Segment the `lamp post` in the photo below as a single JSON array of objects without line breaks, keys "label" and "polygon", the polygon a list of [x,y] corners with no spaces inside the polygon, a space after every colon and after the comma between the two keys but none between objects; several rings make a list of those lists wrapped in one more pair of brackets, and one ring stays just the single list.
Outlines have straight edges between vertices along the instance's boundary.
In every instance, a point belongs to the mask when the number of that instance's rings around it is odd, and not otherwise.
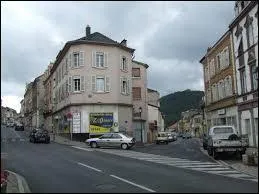
[{"label": "lamp post", "polygon": [[143,139],[142,128],[142,120],[141,119],[142,107],[139,107],[140,120],[141,132],[141,143],[143,143]]}]

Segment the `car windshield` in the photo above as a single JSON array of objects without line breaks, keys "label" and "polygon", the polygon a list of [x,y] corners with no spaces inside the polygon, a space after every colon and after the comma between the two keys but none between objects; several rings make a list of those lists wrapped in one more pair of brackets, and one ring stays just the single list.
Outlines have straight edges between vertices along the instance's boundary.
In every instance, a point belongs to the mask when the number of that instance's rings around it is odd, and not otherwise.
[{"label": "car windshield", "polygon": [[158,137],[166,137],[168,135],[165,133],[160,133],[159,132]]},{"label": "car windshield", "polygon": [[213,131],[215,134],[224,133],[233,133],[233,128],[231,127],[219,127],[221,128],[217,127],[219,128],[214,128]]}]

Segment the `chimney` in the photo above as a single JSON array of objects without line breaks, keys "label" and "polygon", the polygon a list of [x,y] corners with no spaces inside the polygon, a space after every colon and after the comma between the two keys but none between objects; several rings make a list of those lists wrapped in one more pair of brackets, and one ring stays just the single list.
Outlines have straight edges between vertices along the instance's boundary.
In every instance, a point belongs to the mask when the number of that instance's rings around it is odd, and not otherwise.
[{"label": "chimney", "polygon": [[127,40],[123,39],[120,44],[124,46],[127,46]]},{"label": "chimney", "polygon": [[91,29],[89,25],[87,25],[86,30],[86,39],[88,39],[91,33]]}]

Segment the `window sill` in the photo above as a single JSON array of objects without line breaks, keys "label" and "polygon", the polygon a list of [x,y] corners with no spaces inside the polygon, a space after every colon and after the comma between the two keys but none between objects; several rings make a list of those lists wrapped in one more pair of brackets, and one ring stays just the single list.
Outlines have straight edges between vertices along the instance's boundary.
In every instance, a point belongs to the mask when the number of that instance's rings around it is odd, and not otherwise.
[{"label": "window sill", "polygon": [[132,79],[141,79],[141,77],[132,77]]},{"label": "window sill", "polygon": [[74,69],[79,69],[85,66],[79,66],[77,67],[71,67],[72,71]]},{"label": "window sill", "polygon": [[83,92],[84,91],[76,91],[72,92],[72,94],[79,94]]},{"label": "window sill", "polygon": [[133,99],[133,101],[141,101],[143,99],[139,98],[137,99]]},{"label": "window sill", "polygon": [[109,67],[92,67],[92,68],[104,70],[108,68]]},{"label": "window sill", "polygon": [[129,94],[125,93],[120,93],[125,96],[129,96]]},{"label": "window sill", "polygon": [[121,72],[128,73],[128,70],[125,70],[121,69]]},{"label": "window sill", "polygon": [[97,94],[105,94],[110,92],[100,91],[95,91],[92,93]]}]

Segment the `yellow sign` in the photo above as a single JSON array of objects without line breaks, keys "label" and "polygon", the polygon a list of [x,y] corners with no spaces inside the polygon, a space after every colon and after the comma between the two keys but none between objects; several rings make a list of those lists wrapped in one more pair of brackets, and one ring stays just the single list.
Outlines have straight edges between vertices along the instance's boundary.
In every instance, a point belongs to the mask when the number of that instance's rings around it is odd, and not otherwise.
[{"label": "yellow sign", "polygon": [[92,133],[106,133],[110,132],[110,129],[108,128],[98,126],[92,125],[90,125],[89,132]]}]

